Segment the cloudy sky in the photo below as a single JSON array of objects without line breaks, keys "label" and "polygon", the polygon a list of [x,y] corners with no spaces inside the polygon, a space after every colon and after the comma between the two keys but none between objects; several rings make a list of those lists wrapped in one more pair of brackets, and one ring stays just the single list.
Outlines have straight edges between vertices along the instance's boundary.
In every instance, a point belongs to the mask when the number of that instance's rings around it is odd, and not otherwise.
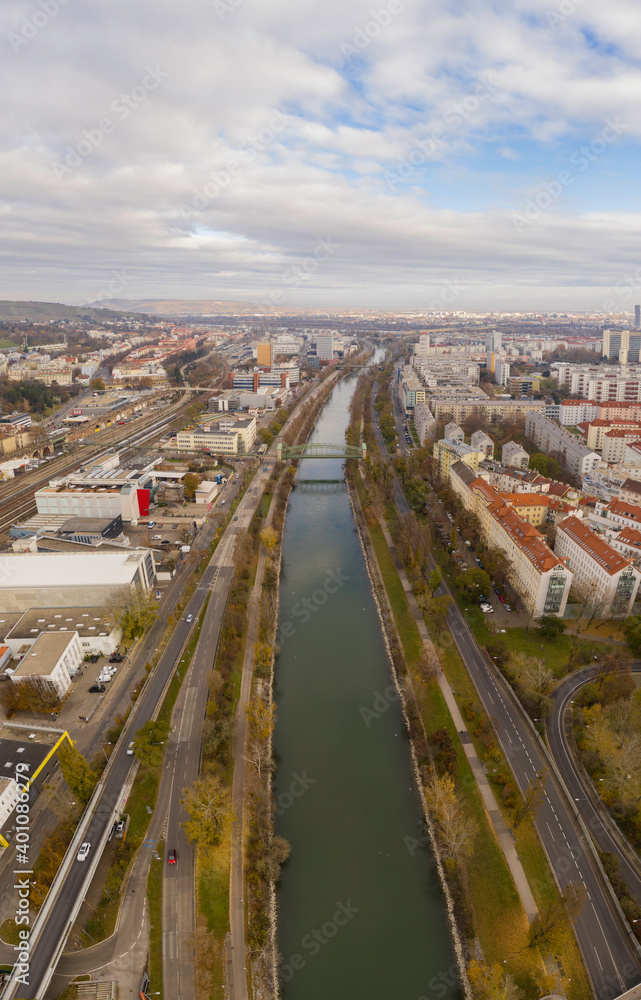
[{"label": "cloudy sky", "polygon": [[635,0],[387,0],[104,0],[5,0],[0,11],[3,93],[0,132],[0,298],[85,302],[110,296],[241,299],[282,306],[359,306],[400,309],[625,309],[641,298],[640,177],[641,89],[641,5]]}]

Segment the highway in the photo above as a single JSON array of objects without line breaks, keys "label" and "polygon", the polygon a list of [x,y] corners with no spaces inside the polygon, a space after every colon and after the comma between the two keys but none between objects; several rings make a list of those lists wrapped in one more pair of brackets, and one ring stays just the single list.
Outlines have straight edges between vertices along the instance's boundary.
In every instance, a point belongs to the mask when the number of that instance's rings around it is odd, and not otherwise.
[{"label": "highway", "polygon": [[[555,774],[550,774],[548,761],[539,739],[508,685],[480,649],[455,599],[448,614],[449,629],[488,716],[493,722],[495,732],[522,795],[540,770],[548,771],[544,798],[534,822],[538,835],[562,892],[572,883],[585,886],[587,893],[586,905],[574,924],[576,936],[597,1000],[610,1000],[641,981],[641,956],[630,930],[619,916],[608,885],[598,870],[589,844],[575,818],[574,803],[569,803]],[[399,512],[404,518],[411,510],[394,474],[394,497]],[[372,407],[374,430],[381,456],[388,456]],[[451,593],[446,585],[440,584],[437,594]]]}]

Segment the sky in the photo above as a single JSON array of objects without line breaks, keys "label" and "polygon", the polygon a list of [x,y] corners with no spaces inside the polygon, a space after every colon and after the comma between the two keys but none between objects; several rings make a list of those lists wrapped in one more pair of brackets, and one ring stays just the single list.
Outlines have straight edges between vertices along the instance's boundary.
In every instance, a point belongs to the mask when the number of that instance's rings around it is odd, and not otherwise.
[{"label": "sky", "polygon": [[0,298],[83,303],[118,298],[240,299],[271,307],[343,307],[400,310],[625,310],[641,299],[641,5],[635,0],[238,0],[5,0],[0,10],[0,73],[4,97],[0,114]]}]

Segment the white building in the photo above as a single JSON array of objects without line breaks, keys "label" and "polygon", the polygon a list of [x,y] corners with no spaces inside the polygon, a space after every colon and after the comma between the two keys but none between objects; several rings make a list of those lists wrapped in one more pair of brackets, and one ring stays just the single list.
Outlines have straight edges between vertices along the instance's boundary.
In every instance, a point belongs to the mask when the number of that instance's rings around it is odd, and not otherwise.
[{"label": "white building", "polygon": [[332,361],[334,354],[334,341],[333,334],[326,335],[318,335],[316,338],[316,348],[319,361],[324,362]]},{"label": "white building", "polygon": [[71,485],[67,487],[49,486],[36,491],[35,497],[38,513],[48,516],[63,515],[74,517],[97,519],[112,519],[120,516],[124,522],[138,521],[148,509],[149,491],[139,489],[138,484],[132,482],[122,486],[115,484],[113,488],[98,486],[91,488]]},{"label": "white building", "polygon": [[106,613],[104,607],[82,607],[77,609],[69,608],[41,608],[29,610],[23,614],[6,635],[5,642],[14,658],[24,654],[32,647],[41,634],[69,633],[74,632],[79,636],[83,654],[102,655],[109,656],[118,649],[122,636],[122,629],[115,621],[117,616]]},{"label": "white building", "polygon": [[526,418],[525,433],[535,446],[545,453],[559,460],[571,474],[578,476],[586,476],[600,464],[600,457],[583,444],[577,437],[542,414],[530,412]]},{"label": "white building", "polygon": [[77,632],[69,633],[45,633],[41,634],[22,660],[12,677],[12,682],[18,685],[28,683],[46,696],[54,696],[61,700],[71,686],[71,680],[85,656]]},{"label": "white building", "polygon": [[529,468],[529,454],[514,441],[510,441],[502,446],[501,462],[505,465],[523,469]]},{"label": "white building", "polygon": [[32,608],[70,608],[106,606],[113,602],[124,603],[137,591],[147,592],[155,583],[155,567],[153,553],[148,549],[139,548],[134,550],[112,551],[25,553],[6,553],[0,556],[0,611],[27,611]]},{"label": "white building", "polygon": [[471,435],[471,446],[478,451],[483,451],[486,459],[493,459],[494,455],[494,441],[484,431],[478,430]]},{"label": "white building", "polygon": [[421,444],[422,445],[429,441],[435,440],[437,427],[436,421],[428,406],[425,402],[417,402],[414,409],[413,421]]},{"label": "white building", "polygon": [[574,575],[574,583],[578,592],[588,599],[590,607],[599,608],[599,617],[617,616],[622,617],[631,613],[641,578],[641,573],[625,558],[601,537],[597,535],[585,522],[572,516],[558,524],[554,550],[556,555],[566,560]]},{"label": "white building", "polygon": [[510,378],[510,363],[506,361],[495,362],[495,382],[501,386],[507,386]]},{"label": "white building", "polygon": [[464,431],[456,422],[450,422],[445,426],[444,433],[444,438],[459,443],[464,443]]},{"label": "white building", "polygon": [[214,482],[206,481],[202,481],[196,488],[194,500],[198,504],[211,504],[222,487]]}]

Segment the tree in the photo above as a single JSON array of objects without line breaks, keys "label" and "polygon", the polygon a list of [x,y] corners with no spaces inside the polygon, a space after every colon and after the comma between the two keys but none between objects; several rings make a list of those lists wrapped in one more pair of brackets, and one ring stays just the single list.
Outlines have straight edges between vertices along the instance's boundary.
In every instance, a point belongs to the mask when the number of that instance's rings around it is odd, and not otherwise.
[{"label": "tree", "polygon": [[144,593],[138,590],[130,597],[120,613],[119,622],[123,632],[123,639],[130,640],[142,635],[153,623],[158,618],[157,605],[151,593]]},{"label": "tree", "polygon": [[266,526],[261,532],[260,536],[262,544],[264,545],[267,551],[268,555],[272,555],[278,543],[278,536],[276,531],[270,526]]},{"label": "tree", "polygon": [[559,895],[540,912],[530,926],[529,933],[529,947],[536,947],[549,938],[555,929],[569,921],[574,921],[582,912],[587,896],[587,890],[585,886],[569,882],[564,895]]},{"label": "tree", "polygon": [[438,775],[434,773],[425,787],[427,803],[435,818],[445,859],[456,862],[471,854],[477,829],[477,823],[465,815],[458,802],[455,790],[454,779],[448,774]]},{"label": "tree", "polygon": [[189,839],[201,844],[214,845],[218,843],[226,820],[230,813],[230,807],[227,793],[217,775],[208,775],[197,779],[192,787],[187,790],[181,801],[190,818],[182,824]]},{"label": "tree", "polygon": [[97,776],[83,755],[73,746],[65,740],[58,749],[57,754],[60,763],[63,776],[68,786],[76,797],[85,804],[89,801],[97,782]]},{"label": "tree", "polygon": [[538,774],[530,781],[521,803],[516,808],[513,821],[513,829],[516,830],[523,820],[527,817],[536,815],[544,797],[545,792],[546,774],[546,768],[536,773]]},{"label": "tree", "polygon": [[641,616],[634,615],[627,618],[622,627],[622,631],[625,637],[627,645],[634,654],[641,654]]},{"label": "tree", "polygon": [[185,497],[190,500],[194,499],[196,489],[199,483],[199,476],[195,473],[188,472],[185,476],[183,481],[184,485]]},{"label": "tree", "polygon": [[90,381],[89,386],[90,389],[96,391],[105,391],[105,384],[102,378],[95,378]]},{"label": "tree", "polygon": [[164,757],[166,743],[170,728],[168,722],[158,720],[147,722],[138,732],[134,740],[134,752],[141,764],[151,767],[157,767],[161,765]]},{"label": "tree", "polygon": [[259,697],[255,697],[245,708],[249,726],[249,739],[246,752],[246,760],[254,767],[260,781],[264,771],[271,765],[271,738],[275,723],[275,711],[273,702],[266,703]]},{"label": "tree", "polygon": [[566,627],[566,623],[556,615],[551,614],[547,614],[540,617],[538,623],[540,633],[546,638],[551,639],[557,638],[564,634]]},{"label": "tree", "polygon": [[487,572],[477,567],[478,568],[471,568],[464,574],[457,578],[457,586],[458,584],[467,596],[475,598],[482,594],[489,597],[490,589],[490,578]]},{"label": "tree", "polygon": [[442,572],[439,566],[429,572],[428,579],[428,583],[431,593],[432,599],[434,596],[436,591],[442,582]]},{"label": "tree", "polygon": [[468,965],[467,972],[469,981],[478,1000],[523,1000],[524,994],[509,974],[505,974],[501,966],[497,964],[489,966],[474,958]]}]

